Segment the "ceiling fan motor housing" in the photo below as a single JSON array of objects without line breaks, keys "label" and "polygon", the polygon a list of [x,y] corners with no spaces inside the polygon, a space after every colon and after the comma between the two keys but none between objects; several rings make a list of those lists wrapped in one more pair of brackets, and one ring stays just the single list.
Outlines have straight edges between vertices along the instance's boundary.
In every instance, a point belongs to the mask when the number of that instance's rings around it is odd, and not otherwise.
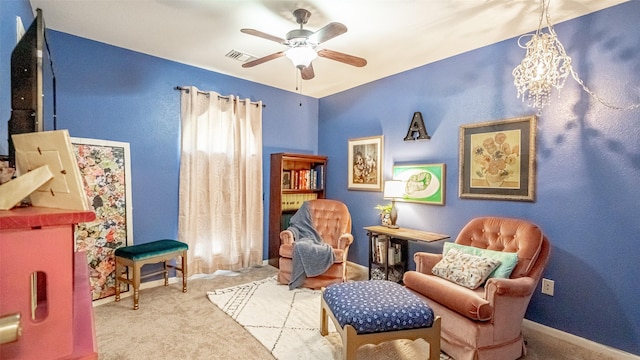
[{"label": "ceiling fan motor housing", "polygon": [[318,44],[316,44],[309,41],[309,37],[314,34],[312,31],[304,29],[294,29],[296,30],[289,31],[286,35],[287,45],[292,46],[310,45],[314,46]]}]

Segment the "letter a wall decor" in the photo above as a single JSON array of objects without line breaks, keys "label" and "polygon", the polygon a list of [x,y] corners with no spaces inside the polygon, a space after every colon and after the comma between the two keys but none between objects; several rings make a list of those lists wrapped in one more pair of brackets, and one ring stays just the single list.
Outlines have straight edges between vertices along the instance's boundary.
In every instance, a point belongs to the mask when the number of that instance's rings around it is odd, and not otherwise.
[{"label": "letter a wall decor", "polygon": [[427,132],[422,116],[420,112],[414,112],[412,120],[409,126],[408,132],[403,141],[430,139],[430,137]]}]

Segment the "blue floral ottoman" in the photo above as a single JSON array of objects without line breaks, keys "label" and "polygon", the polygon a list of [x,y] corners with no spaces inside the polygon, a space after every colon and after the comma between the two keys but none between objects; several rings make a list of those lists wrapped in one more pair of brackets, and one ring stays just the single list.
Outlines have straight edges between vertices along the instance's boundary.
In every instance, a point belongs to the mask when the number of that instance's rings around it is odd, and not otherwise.
[{"label": "blue floral ottoman", "polygon": [[371,280],[333,284],[323,290],[321,305],[321,318],[320,331],[323,336],[328,335],[328,316],[332,319],[343,343],[343,360],[351,360],[356,358],[357,349],[363,344],[377,344],[387,341],[399,339],[408,339],[413,340],[421,338],[430,344],[430,350],[429,359],[439,359],[440,353],[440,334],[441,328],[440,317],[435,317],[432,309],[416,295],[397,283],[384,280]]}]

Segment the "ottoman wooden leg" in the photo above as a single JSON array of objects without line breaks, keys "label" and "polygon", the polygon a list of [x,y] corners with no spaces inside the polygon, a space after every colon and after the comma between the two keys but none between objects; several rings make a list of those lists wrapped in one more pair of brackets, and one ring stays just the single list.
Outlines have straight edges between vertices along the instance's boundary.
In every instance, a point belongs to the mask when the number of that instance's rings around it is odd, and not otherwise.
[{"label": "ottoman wooden leg", "polygon": [[357,352],[358,349],[361,344],[358,338],[358,335],[353,327],[349,325],[345,325],[344,331],[343,346],[343,356],[344,360],[356,360]]},{"label": "ottoman wooden leg", "polygon": [[328,315],[326,307],[326,304],[323,299],[321,302],[321,311],[320,316],[321,314],[320,325],[320,332],[322,336],[324,336],[328,335]]},{"label": "ottoman wooden leg", "polygon": [[441,348],[440,349],[441,333],[441,319],[438,315],[434,320],[432,327],[427,330],[427,335],[423,338],[429,343],[430,349],[430,353],[429,360],[436,360],[440,358]]}]

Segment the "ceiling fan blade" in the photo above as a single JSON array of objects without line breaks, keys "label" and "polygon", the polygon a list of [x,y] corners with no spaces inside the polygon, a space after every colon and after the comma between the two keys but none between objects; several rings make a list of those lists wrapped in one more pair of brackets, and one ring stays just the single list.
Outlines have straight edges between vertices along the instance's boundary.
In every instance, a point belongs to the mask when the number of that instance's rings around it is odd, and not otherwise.
[{"label": "ceiling fan blade", "polygon": [[284,51],[279,51],[281,52],[274,53],[261,58],[259,58],[255,60],[247,62],[243,64],[242,65],[243,68],[249,68],[263,63],[283,56],[284,55]]},{"label": "ceiling fan blade", "polygon": [[314,75],[314,70],[312,65],[310,62],[309,66],[305,67],[300,70],[301,72],[301,76],[303,80],[309,80],[314,78],[315,74]]},{"label": "ceiling fan blade", "polygon": [[282,38],[262,32],[258,30],[252,29],[247,29],[246,28],[239,30],[243,33],[259,37],[276,42],[281,44],[285,43],[286,40]]},{"label": "ceiling fan blade", "polygon": [[309,40],[317,44],[320,44],[346,32],[348,28],[343,24],[337,22],[333,22],[328,24],[314,33],[309,37]]},{"label": "ceiling fan blade", "polygon": [[318,56],[326,58],[337,61],[354,66],[359,67],[363,67],[368,63],[365,59],[335,51],[326,49],[322,49],[317,52]]}]

